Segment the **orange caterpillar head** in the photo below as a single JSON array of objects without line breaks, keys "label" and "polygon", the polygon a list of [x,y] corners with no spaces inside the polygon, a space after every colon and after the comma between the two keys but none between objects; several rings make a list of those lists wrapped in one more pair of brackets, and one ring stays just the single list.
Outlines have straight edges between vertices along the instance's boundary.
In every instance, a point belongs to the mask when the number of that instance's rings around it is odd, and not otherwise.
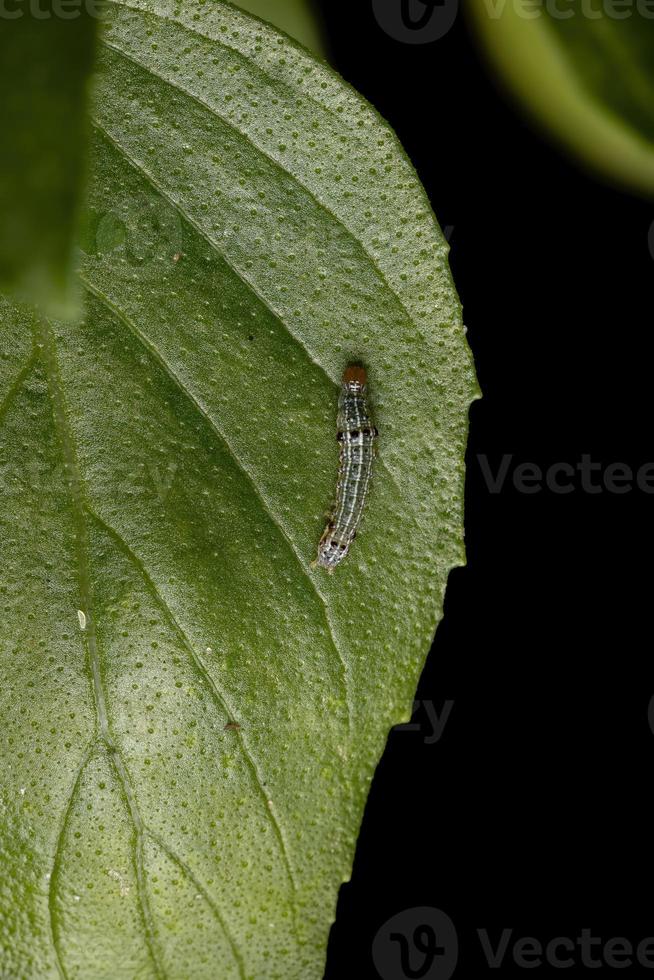
[{"label": "orange caterpillar head", "polygon": [[358,365],[350,365],[345,369],[342,380],[344,385],[357,385],[361,388],[365,387],[367,383],[367,374],[366,369]]}]

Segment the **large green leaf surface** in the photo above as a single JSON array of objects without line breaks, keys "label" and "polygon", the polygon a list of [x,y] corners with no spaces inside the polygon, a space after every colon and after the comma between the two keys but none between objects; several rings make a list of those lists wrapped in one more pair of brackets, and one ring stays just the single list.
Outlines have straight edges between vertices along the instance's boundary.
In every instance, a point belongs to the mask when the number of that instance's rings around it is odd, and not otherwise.
[{"label": "large green leaf surface", "polygon": [[85,136],[84,114],[87,100],[87,80],[92,64],[95,31],[94,0],[78,4],[45,0],[30,4],[20,2],[3,4],[0,10],[0,132],[3,138],[0,159],[0,289],[12,289],[60,316],[73,310],[75,305],[71,279],[73,238],[82,182]]},{"label": "large green leaf surface", "polygon": [[[102,49],[92,123],[91,184],[80,272],[87,312],[78,325],[48,322],[3,300],[0,372],[0,530],[2,538],[0,689],[2,760],[0,922],[4,975],[25,978],[319,978],[339,886],[349,875],[367,791],[391,725],[406,719],[441,609],[448,570],[463,562],[462,504],[468,405],[477,391],[443,239],[416,176],[388,126],[339,78],[273,29],[220,2],[112,4]],[[337,384],[344,366],[354,359],[367,364],[381,451],[364,525],[347,561],[332,577],[310,567],[334,491],[338,454],[335,432]]]},{"label": "large green leaf surface", "polygon": [[569,0],[565,3],[535,7],[529,0],[474,0],[466,8],[492,61],[515,95],[547,130],[586,164],[614,181],[650,195],[654,192],[654,19],[647,3],[622,4],[617,0]]}]

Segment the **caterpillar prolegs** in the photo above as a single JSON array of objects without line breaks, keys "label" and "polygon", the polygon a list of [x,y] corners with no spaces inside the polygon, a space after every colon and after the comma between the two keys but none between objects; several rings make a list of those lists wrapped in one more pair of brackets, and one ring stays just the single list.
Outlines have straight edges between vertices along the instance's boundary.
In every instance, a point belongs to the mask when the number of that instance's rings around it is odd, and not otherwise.
[{"label": "caterpillar prolegs", "polygon": [[371,419],[367,403],[367,377],[365,369],[351,364],[344,372],[340,391],[337,424],[337,438],[340,444],[340,464],[335,503],[328,523],[320,542],[314,566],[325,568],[331,573],[346,557],[361,520],[371,477],[378,432]]}]

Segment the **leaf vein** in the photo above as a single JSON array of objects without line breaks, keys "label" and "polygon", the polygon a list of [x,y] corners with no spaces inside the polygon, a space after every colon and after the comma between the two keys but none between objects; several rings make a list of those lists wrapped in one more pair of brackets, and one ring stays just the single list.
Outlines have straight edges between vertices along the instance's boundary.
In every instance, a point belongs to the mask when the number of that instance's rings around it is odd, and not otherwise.
[{"label": "leaf vein", "polygon": [[166,974],[161,962],[161,958],[156,946],[156,931],[151,908],[147,893],[147,884],[144,860],[144,828],[133,790],[128,770],[120,753],[117,748],[108,747],[108,758],[118,780],[134,832],[134,864],[137,883],[137,897],[145,927],[146,942],[158,977],[164,978]]},{"label": "leaf vein", "polygon": [[405,305],[397,290],[392,286],[378,261],[359,236],[354,233],[341,216],[295,173],[283,166],[275,156],[264,149],[243,130],[230,120],[215,107],[207,103],[197,95],[179,83],[167,78],[152,67],[141,61],[114,43],[108,42],[105,37],[103,41],[104,46],[113,51],[125,60],[155,77],[165,85],[183,95],[220,120],[222,124],[234,133],[274,166],[276,170],[288,178],[298,187],[307,194],[316,205],[336,223],[361,250],[411,324],[415,325],[415,319]]},{"label": "leaf vein", "polygon": [[222,430],[206,408],[184,384],[168,362],[155,346],[143,333],[131,319],[80,273],[79,277],[85,289],[101,303],[128,328],[131,333],[156,361],[182,395],[201,416],[209,426],[217,438],[224,444],[235,464],[243,475],[261,504],[264,512],[278,532],[301,569],[303,575],[320,604],[327,631],[327,637],[340,663],[344,693],[348,711],[348,727],[351,728],[352,718],[352,710],[348,666],[342,651],[330,613],[327,601],[302,557],[280,520],[276,517],[271,503],[264,495],[254,476],[236,453]]},{"label": "leaf vein", "polygon": [[89,120],[91,127],[103,135],[133,169],[174,209],[221,258],[248,290],[258,299],[261,304],[289,335],[294,342],[301,348],[309,359],[328,379],[333,384],[337,384],[337,380],[329,375],[324,366],[299,337],[281,317],[257,288],[227,257],[217,244],[193,218],[185,212],[179,203],[165,191],[143,164],[130,155],[127,151],[96,117],[91,116]]},{"label": "leaf vein", "polygon": [[205,887],[196,877],[188,865],[161,838],[148,827],[144,827],[145,833],[169,858],[180,870],[202,896],[213,915],[219,924],[227,939],[234,959],[237,965],[240,977],[244,980],[246,976],[245,965],[239,950],[232,937],[220,910]]},{"label": "leaf vein", "polygon": [[[230,719],[237,716],[224,693],[219,689],[207,669],[202,659],[196,652],[190,639],[159,589],[143,561],[118,531],[87,504],[87,511],[99,525],[119,546],[142,576],[154,598],[187,651],[198,673],[204,681],[214,702]],[[274,811],[269,805],[262,777],[240,728],[235,733],[257,790],[261,797],[264,812],[271,823],[294,895],[298,889],[296,878],[283,831]]]},{"label": "leaf vein", "polygon": [[[191,27],[181,20],[167,16],[161,12],[148,9],[138,4],[132,4],[118,0],[107,0],[107,4],[140,14],[145,18],[149,17],[156,21],[160,21],[195,37],[199,37],[236,56],[239,60],[256,69],[258,73],[277,87],[288,91],[292,97],[297,97],[298,94],[340,123],[339,115],[327,104],[322,102],[309,92],[297,90],[284,79],[273,74],[238,48],[227,43],[224,39],[199,30],[197,26]],[[268,29],[276,34],[280,34],[280,29],[264,19],[233,5],[230,13],[258,21],[263,29]],[[293,37],[287,34],[287,41],[297,45],[295,53],[313,61],[315,57],[305,51]],[[323,61],[322,68],[327,67],[327,63]],[[362,142],[356,138],[357,144]]]},{"label": "leaf vein", "polygon": [[64,810],[55,846],[55,850],[50,874],[48,881],[48,907],[50,927],[55,956],[60,974],[67,980],[67,974],[59,944],[56,917],[55,894],[59,876],[66,831],[70,815],[84,770],[92,757],[96,743],[94,738],[89,744],[84,752],[80,763],[73,778],[70,792]]},{"label": "leaf vein", "polygon": [[[223,260],[230,269],[251,292],[268,312],[303,352],[310,362],[317,367],[330,384],[339,387],[339,379],[333,378],[318,358],[281,317],[250,281],[230,262],[214,240],[184,211],[180,204],[167,194],[140,162],[131,157],[125,149],[106,129],[97,119],[90,118],[91,126],[109,142],[125,160],[195,231]],[[398,493],[402,494],[396,474],[380,455],[378,466],[385,471]],[[86,288],[101,300],[106,299],[78,272]],[[125,324],[132,329],[131,325]]]},{"label": "leaf vein", "polygon": [[66,471],[76,532],[76,552],[79,598],[87,623],[84,635],[97,721],[99,737],[105,745],[122,787],[135,834],[135,868],[137,876],[138,894],[143,920],[146,943],[157,975],[164,978],[165,972],[161,967],[154,940],[154,929],[146,891],[142,857],[142,832],[139,813],[129,783],[129,777],[110,730],[106,700],[103,684],[93,607],[87,523],[85,517],[85,494],[72,430],[69,422],[62,381],[60,377],[55,338],[51,329],[43,319],[34,319],[35,348],[40,352],[47,379],[54,423]]}]

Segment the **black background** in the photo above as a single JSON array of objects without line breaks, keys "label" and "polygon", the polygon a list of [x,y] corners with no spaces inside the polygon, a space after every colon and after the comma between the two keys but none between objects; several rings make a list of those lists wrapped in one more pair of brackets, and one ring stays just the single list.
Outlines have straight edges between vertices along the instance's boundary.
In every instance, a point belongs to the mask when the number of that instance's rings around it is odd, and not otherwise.
[{"label": "black background", "polygon": [[[442,621],[417,694],[440,710],[446,699],[455,702],[443,735],[436,744],[424,744],[424,732],[393,731],[372,787],[350,882],[342,888],[329,948],[327,978],[377,978],[370,955],[374,936],[392,914],[418,905],[435,906],[451,916],[460,937],[459,971],[478,978],[487,972],[475,930],[486,927],[495,942],[504,927],[521,936],[576,938],[584,926],[605,939],[624,935],[634,942],[654,934],[651,893],[653,855],[651,794],[654,740],[648,724],[648,703],[654,692],[651,635],[651,496],[636,489],[628,493],[517,493],[509,478],[500,494],[489,493],[477,457],[484,453],[495,470],[504,454],[545,467],[557,462],[577,464],[585,453],[604,466],[621,461],[635,468],[654,459],[651,420],[653,258],[647,242],[654,206],[588,175],[530,125],[494,82],[462,15],[444,38],[425,46],[400,44],[380,30],[368,1],[323,0],[333,64],[394,126],[425,185],[441,227],[451,226],[451,266],[462,303],[484,399],[472,406],[466,506],[467,566],[452,573]],[[508,952],[501,973],[520,973]],[[553,973],[546,964],[535,975]]]}]

